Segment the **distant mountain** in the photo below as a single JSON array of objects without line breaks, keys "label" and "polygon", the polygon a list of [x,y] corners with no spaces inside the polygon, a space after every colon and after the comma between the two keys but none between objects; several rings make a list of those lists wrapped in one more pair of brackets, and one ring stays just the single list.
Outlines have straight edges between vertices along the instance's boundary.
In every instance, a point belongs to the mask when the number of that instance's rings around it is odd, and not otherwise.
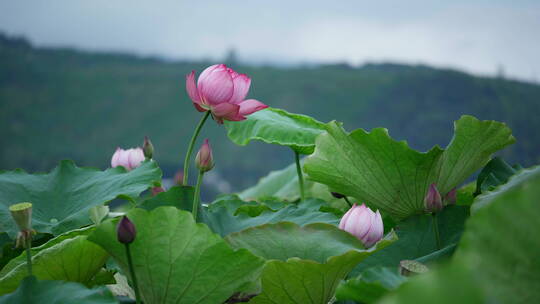
[{"label": "distant mountain", "polygon": [[[186,145],[200,114],[194,110],[185,92],[184,77],[191,70],[200,71],[211,62],[174,62],[122,54],[93,53],[67,49],[36,48],[24,39],[0,36],[0,134],[1,138],[0,169],[24,168],[30,171],[51,169],[60,159],[72,158],[80,165],[106,167],[116,146],[128,147],[142,144],[143,135],[150,136],[156,148],[156,158],[169,176],[181,166]],[[452,122],[464,114],[470,114],[482,119],[492,119],[507,122],[519,142],[502,152],[502,157],[525,166],[540,162],[540,85],[497,78],[476,77],[459,71],[436,69],[428,67],[391,64],[371,64],[356,68],[343,64],[289,68],[234,66],[236,70],[249,74],[252,78],[250,97],[258,99],[273,107],[283,108],[290,112],[307,114],[323,121],[340,120],[348,130],[386,126],[392,137],[399,140],[406,139],[412,147],[425,150],[435,144],[446,145],[452,136]],[[218,172],[237,190],[256,182],[258,177],[293,162],[293,153],[285,148],[256,143],[240,148],[229,141],[223,128],[211,122],[201,136],[210,138],[214,148]]]}]

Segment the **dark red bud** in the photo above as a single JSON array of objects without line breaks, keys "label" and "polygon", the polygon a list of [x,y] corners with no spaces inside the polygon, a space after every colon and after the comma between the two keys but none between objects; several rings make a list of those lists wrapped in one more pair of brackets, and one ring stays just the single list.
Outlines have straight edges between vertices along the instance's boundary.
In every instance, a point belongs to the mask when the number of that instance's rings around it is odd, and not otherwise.
[{"label": "dark red bud", "polygon": [[133,223],[129,220],[127,216],[123,216],[117,227],[117,237],[119,242],[125,244],[129,244],[133,242],[136,236],[136,229]]}]

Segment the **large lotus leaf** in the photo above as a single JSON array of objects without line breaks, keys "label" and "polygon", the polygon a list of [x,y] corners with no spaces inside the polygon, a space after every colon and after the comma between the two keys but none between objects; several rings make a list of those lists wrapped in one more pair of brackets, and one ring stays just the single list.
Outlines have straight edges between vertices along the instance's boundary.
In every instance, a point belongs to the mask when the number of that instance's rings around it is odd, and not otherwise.
[{"label": "large lotus leaf", "polygon": [[478,196],[473,206],[478,204],[484,207],[477,209],[466,224],[466,228],[461,241],[456,252],[456,260],[465,264],[489,296],[501,303],[540,303],[540,243],[538,236],[538,227],[540,227],[540,166],[529,170],[524,170],[511,178],[508,183],[485,195]]},{"label": "large lotus leaf", "polygon": [[374,267],[363,272],[357,277],[348,280],[339,285],[336,294],[336,298],[341,301],[352,300],[361,303],[373,303],[375,302],[391,291],[395,289],[407,280],[407,278],[399,274],[397,268],[379,267]]},{"label": "large lotus leaf", "polygon": [[[59,280],[70,281],[88,284],[100,270],[105,263],[109,255],[100,247],[86,239],[88,235],[94,228],[87,228],[69,232],[52,239],[40,246],[31,249],[32,257],[33,275],[42,280]],[[27,275],[26,253],[24,252],[9,262],[0,272],[0,294],[12,292]]]},{"label": "large lotus leaf", "polygon": [[379,242],[373,247],[368,250],[360,250],[354,249],[337,256],[331,256],[323,264],[309,259],[291,258],[285,261],[277,260],[269,260],[265,265],[262,276],[262,293],[251,300],[250,303],[278,303],[283,304],[294,303],[301,304],[310,303],[325,304],[330,302],[334,296],[337,286],[355,266],[371,254],[383,248],[395,240],[395,234],[391,234],[386,238]]},{"label": "large lotus leaf", "polygon": [[39,232],[50,233],[55,235],[90,224],[89,209],[107,202],[121,195],[136,196],[161,179],[161,171],[154,161],[146,161],[137,168],[128,172],[122,167],[113,168],[103,171],[93,168],[79,168],[72,161],[64,160],[48,174],[29,174],[21,170],[9,171],[0,173],[0,231],[5,231],[13,238],[18,231],[10,216],[8,208],[12,204],[22,202],[31,202],[33,206],[33,214],[32,218],[33,228]]},{"label": "large lotus leaf", "polygon": [[256,255],[269,259],[274,259],[285,261],[290,258],[295,257],[312,260],[323,264],[330,257],[340,255],[351,250],[360,250],[364,249],[363,244],[354,236],[330,224],[318,223],[309,224],[302,227],[296,224],[289,222],[280,222],[275,224],[267,224],[250,228],[231,234],[226,237],[226,241],[234,248],[246,248]]},{"label": "large lotus leaf", "polygon": [[471,116],[462,116],[455,124],[455,135],[445,151],[436,146],[426,153],[418,152],[408,147],[405,141],[398,142],[389,137],[388,130],[381,128],[374,129],[369,133],[361,129],[348,133],[336,122],[332,122],[327,125],[327,131],[317,138],[315,153],[306,159],[304,169],[310,179],[327,185],[334,191],[355,197],[388,213],[399,220],[415,214],[424,212],[424,198],[430,183],[436,183],[440,192],[444,195],[464,181],[469,176],[488,162],[491,154],[516,141],[505,124],[492,121],[481,121]]},{"label": "large lotus leaf", "polygon": [[[243,249],[233,251],[224,240],[210,231],[206,225],[195,223],[191,213],[171,207],[160,207],[149,211],[134,208],[127,215],[137,229],[136,239],[130,246],[141,295],[145,303],[222,303],[235,292],[240,290],[259,276],[264,260]],[[98,244],[108,251],[125,273],[129,273],[124,245],[116,240],[116,227],[118,219],[103,222],[88,238]]]},{"label": "large lotus leaf", "polygon": [[437,219],[441,241],[441,250],[437,249],[435,237],[433,231],[433,220],[431,215],[416,215],[401,222],[394,228],[399,239],[383,251],[373,254],[364,261],[354,270],[353,274],[357,276],[360,272],[372,267],[382,266],[397,269],[401,260],[418,260],[424,263],[436,261],[442,257],[446,257],[452,253],[463,231],[465,221],[469,214],[467,206],[447,206],[437,215]]},{"label": "large lotus leaf", "polygon": [[238,145],[246,145],[252,140],[260,140],[267,143],[288,146],[299,153],[304,154],[310,154],[314,151],[316,137],[320,134],[324,132],[325,128],[324,124],[306,115],[295,114],[289,113],[281,109],[272,108],[268,108],[252,114],[248,116],[246,120],[238,122],[225,122],[229,138]]},{"label": "large lotus leaf", "polygon": [[38,281],[35,277],[31,276],[25,278],[19,288],[15,292],[0,297],[0,304],[12,304],[16,303],[33,304],[39,304],[43,303],[52,304],[65,304],[69,303],[86,304],[109,304],[118,303],[109,290],[104,287],[89,289],[82,285],[77,283],[60,281]]},{"label": "large lotus leaf", "polygon": [[242,206],[246,203],[238,199],[233,198],[229,200],[221,200],[210,205],[204,211],[204,222],[215,232],[223,236],[251,227],[257,226],[268,223],[275,223],[285,221],[293,222],[299,225],[319,222],[337,225],[339,218],[330,213],[320,211],[321,206],[326,206],[325,202],[315,199],[308,199],[297,204],[288,204],[276,211],[267,208],[256,216],[252,216],[247,212],[238,212]]}]

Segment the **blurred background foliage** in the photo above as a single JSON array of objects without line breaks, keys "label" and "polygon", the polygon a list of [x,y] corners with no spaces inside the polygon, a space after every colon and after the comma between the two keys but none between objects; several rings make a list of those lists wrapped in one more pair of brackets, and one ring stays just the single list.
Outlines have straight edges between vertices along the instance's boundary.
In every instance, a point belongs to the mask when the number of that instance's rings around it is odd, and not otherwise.
[{"label": "blurred background foliage", "polygon": [[[21,167],[30,172],[51,170],[62,159],[73,159],[79,165],[105,168],[110,166],[110,158],[118,145],[125,148],[142,145],[143,136],[148,135],[155,145],[155,158],[168,178],[181,168],[186,146],[201,114],[194,109],[185,91],[185,75],[192,70],[199,72],[215,62],[170,61],[115,53],[93,53],[69,49],[51,48],[36,48],[23,38],[13,38],[0,34],[0,168],[9,170]],[[506,79],[502,77],[477,77],[454,70],[437,69],[422,65],[374,64],[352,67],[346,64],[294,66],[290,67],[246,66],[229,57],[223,60],[238,71],[252,77],[252,88],[248,97],[258,99],[270,106],[309,115],[325,123],[335,119],[344,122],[346,129],[386,127],[394,139],[407,140],[414,149],[426,150],[435,144],[446,146],[453,133],[452,122],[463,114],[506,122],[512,129],[517,143],[501,152],[501,156],[510,162],[527,166],[540,162],[540,85]],[[293,152],[287,148],[259,143],[252,143],[245,147],[236,146],[227,137],[225,128],[210,121],[203,130],[201,138],[209,138],[214,150],[216,169],[208,181],[217,185],[216,192],[237,191],[254,184],[271,170],[280,169],[293,162]]]}]

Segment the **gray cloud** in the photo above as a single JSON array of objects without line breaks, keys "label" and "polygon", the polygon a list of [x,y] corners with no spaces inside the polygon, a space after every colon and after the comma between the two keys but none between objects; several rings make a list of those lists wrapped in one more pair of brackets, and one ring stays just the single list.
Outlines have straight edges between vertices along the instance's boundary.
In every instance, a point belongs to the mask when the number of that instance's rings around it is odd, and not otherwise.
[{"label": "gray cloud", "polygon": [[346,61],[355,64],[371,61],[387,60],[455,67],[479,74],[493,74],[499,65],[503,65],[509,76],[529,80],[540,72],[540,61],[536,59],[540,53],[540,3],[533,1],[447,1],[385,1],[381,4],[368,1],[267,1],[260,0],[244,1],[127,1],[20,0],[0,2],[0,29],[11,34],[25,35],[36,44],[44,46],[71,46],[94,50],[115,50],[133,52],[145,55],[158,55],[173,58],[221,58],[228,48],[234,47],[242,58],[249,61],[318,62]]}]

